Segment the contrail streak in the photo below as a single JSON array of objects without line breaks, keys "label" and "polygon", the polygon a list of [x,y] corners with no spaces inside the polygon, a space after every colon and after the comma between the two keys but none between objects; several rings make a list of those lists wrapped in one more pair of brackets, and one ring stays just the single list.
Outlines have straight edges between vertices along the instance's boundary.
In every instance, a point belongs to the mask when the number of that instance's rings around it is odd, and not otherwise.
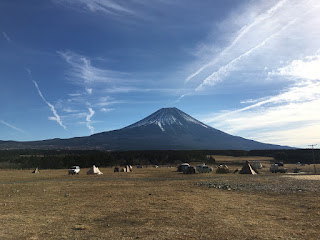
[{"label": "contrail streak", "polygon": [[240,32],[230,45],[225,48],[217,57],[210,62],[206,64],[199,69],[195,72],[190,75],[185,79],[185,83],[186,83],[197,75],[203,71],[203,70],[219,61],[220,57],[221,57],[232,48],[233,48],[238,41],[255,26],[259,24],[265,20],[273,15],[275,11],[276,11],[284,5],[288,0],[283,0],[279,2],[274,6],[264,13],[258,16],[253,22],[246,26],[241,29]]},{"label": "contrail streak", "polygon": [[62,126],[65,130],[66,128],[66,126],[64,126],[59,115],[57,113],[53,105],[46,100],[42,94],[42,93],[39,88],[37,83],[33,80],[32,80],[34,84],[37,89],[39,94],[42,99],[50,108],[52,112],[55,117],[55,119],[61,127]]},{"label": "contrail streak", "polygon": [[294,23],[299,19],[306,15],[315,10],[315,8],[319,8],[320,6],[320,5],[319,5],[314,8],[308,11],[307,11],[301,16],[292,20],[276,32],[272,34],[257,45],[241,55],[231,61],[227,64],[219,68],[219,70],[214,72],[203,81],[195,90],[195,91],[199,91],[204,85],[213,85],[218,82],[221,81],[221,76],[224,75],[228,74],[228,72],[238,61],[247,56],[264,45],[271,39],[286,29]]},{"label": "contrail streak", "polygon": [[39,95],[42,99],[50,108],[54,116],[54,120],[56,120],[58,124],[66,130],[67,129],[65,125],[63,125],[63,124],[60,117],[55,109],[55,108],[52,104],[47,101],[40,90],[40,89],[37,83],[33,80],[31,76],[31,72],[30,69],[26,68],[25,69],[31,78],[31,79],[33,82],[37,90]]},{"label": "contrail streak", "polygon": [[1,123],[13,129],[22,133],[27,133],[21,129],[14,126],[2,120],[0,120],[0,124]]},{"label": "contrail streak", "polygon": [[7,42],[11,43],[13,41],[11,39],[6,32],[2,32],[3,36],[7,41]]}]

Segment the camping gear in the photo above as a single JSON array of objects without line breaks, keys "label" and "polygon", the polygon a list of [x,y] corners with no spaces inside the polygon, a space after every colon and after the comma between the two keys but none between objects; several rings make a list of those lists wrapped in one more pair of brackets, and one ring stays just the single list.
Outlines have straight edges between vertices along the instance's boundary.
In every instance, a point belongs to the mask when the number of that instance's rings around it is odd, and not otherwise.
[{"label": "camping gear", "polygon": [[32,173],[40,173],[39,169],[38,171],[38,166]]},{"label": "camping gear", "polygon": [[216,173],[221,173],[222,174],[226,173],[230,173],[230,170],[227,165],[219,165],[217,168]]},{"label": "camping gear", "polygon": [[126,165],[125,167],[121,169],[121,172],[129,172],[133,171],[131,170],[132,168],[131,166],[131,169],[129,165]]},{"label": "camping gear", "polygon": [[263,167],[264,166],[260,163],[262,162],[256,161],[251,161],[250,163],[253,168],[258,169],[262,169]]},{"label": "camping gear", "polygon": [[239,174],[250,174],[254,175],[258,174],[258,171],[248,162],[250,161],[245,161],[244,165],[240,171]]},{"label": "camping gear", "polygon": [[102,175],[103,174],[99,169],[99,168],[94,165],[88,170],[90,171],[87,171],[87,175],[94,175],[92,174],[97,175]]}]

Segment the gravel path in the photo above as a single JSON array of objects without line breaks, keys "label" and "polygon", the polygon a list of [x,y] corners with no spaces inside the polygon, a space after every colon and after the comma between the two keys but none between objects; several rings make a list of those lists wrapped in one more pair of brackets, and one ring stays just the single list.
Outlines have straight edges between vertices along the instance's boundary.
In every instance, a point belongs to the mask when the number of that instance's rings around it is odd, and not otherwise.
[{"label": "gravel path", "polygon": [[265,192],[271,192],[279,194],[297,193],[306,192],[320,192],[320,182],[314,180],[320,180],[320,176],[317,175],[299,176],[282,175],[273,177],[271,176],[254,176],[230,178],[226,177],[225,178],[215,179],[220,181],[213,181],[197,182],[196,185],[202,187],[214,188],[229,191]]}]

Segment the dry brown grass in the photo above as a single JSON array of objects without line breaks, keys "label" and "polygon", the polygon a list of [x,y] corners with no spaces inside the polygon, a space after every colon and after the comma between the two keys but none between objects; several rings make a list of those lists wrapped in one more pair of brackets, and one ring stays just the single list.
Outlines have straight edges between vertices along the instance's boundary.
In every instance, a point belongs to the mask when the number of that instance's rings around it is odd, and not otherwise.
[{"label": "dry brown grass", "polygon": [[150,168],[136,169],[131,173],[113,173],[112,168],[105,168],[99,169],[105,174],[100,176],[88,176],[84,174],[87,169],[82,169],[80,176],[68,176],[66,170],[42,170],[40,174],[32,174],[30,170],[0,170],[0,239],[319,239],[320,218],[319,191],[288,192],[284,194],[270,191],[229,191],[197,185],[197,183],[212,181],[266,184],[285,181],[309,183],[305,180],[286,178],[279,174],[268,174],[267,170],[258,176],[241,176],[237,174],[219,175],[214,173],[206,174],[185,175],[175,172],[175,168]]}]

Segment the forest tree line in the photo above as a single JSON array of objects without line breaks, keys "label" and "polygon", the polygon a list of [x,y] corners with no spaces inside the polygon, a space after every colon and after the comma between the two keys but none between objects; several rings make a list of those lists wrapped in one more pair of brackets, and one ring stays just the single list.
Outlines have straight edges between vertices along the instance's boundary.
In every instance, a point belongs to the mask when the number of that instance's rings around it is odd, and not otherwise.
[{"label": "forest tree line", "polygon": [[314,152],[310,149],[276,150],[254,150],[250,151],[236,150],[211,150],[173,151],[128,151],[110,152],[94,150],[42,150],[28,149],[26,150],[4,150],[0,151],[0,168],[20,168],[24,169],[37,167],[43,169],[59,169],[68,168],[73,165],[78,165],[85,168],[94,165],[101,167],[108,167],[118,165],[176,165],[182,162],[204,162],[208,164],[214,164],[216,160],[212,157],[208,158],[209,155],[223,155],[239,157],[250,156],[258,156],[273,157],[276,161],[280,161],[286,163],[297,163],[297,162],[309,164],[313,164],[313,153],[316,163],[320,163],[320,150],[316,149]]}]

